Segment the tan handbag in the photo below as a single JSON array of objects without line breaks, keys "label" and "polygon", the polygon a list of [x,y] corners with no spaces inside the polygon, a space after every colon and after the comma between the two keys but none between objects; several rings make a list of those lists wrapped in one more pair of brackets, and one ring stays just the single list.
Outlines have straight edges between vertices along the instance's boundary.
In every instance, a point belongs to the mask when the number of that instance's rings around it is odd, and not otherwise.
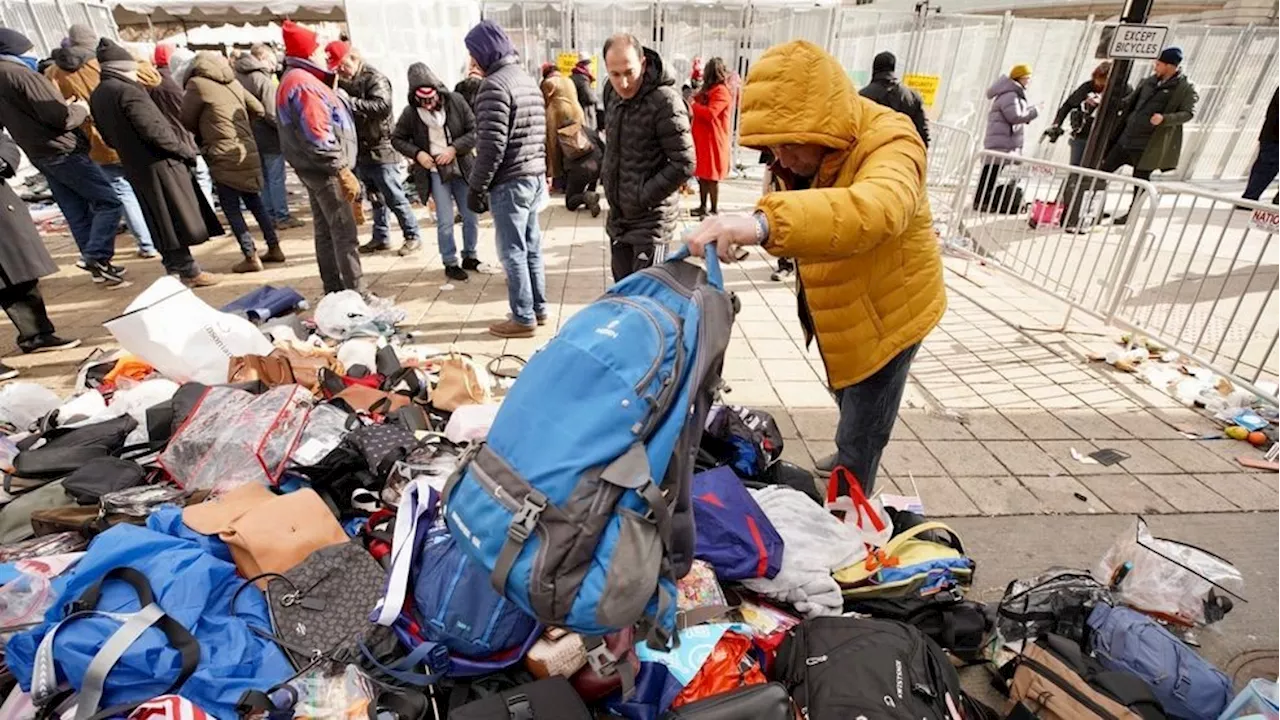
[{"label": "tan handbag", "polygon": [[318,396],[321,392],[320,370],[327,369],[338,375],[344,375],[345,369],[333,350],[315,347],[300,343],[279,343],[272,355],[279,355],[287,359],[292,369],[295,382]]},{"label": "tan handbag", "polygon": [[313,490],[305,489],[278,496],[262,485],[245,484],[211,501],[187,507],[183,512],[183,522],[191,529],[202,534],[217,534],[228,546],[237,569],[247,579],[266,573],[282,573],[296,566],[314,551],[331,545],[348,542],[348,537],[327,505]]},{"label": "tan handbag", "polygon": [[436,385],[431,394],[431,403],[436,409],[451,412],[464,405],[483,404],[491,401],[490,379],[487,371],[470,358],[455,352],[451,352],[440,361],[439,377]]},{"label": "tan handbag", "polygon": [[235,356],[229,361],[228,376],[228,383],[249,382],[259,380],[269,387],[295,383],[295,375],[290,360],[277,350],[266,356],[256,355]]}]

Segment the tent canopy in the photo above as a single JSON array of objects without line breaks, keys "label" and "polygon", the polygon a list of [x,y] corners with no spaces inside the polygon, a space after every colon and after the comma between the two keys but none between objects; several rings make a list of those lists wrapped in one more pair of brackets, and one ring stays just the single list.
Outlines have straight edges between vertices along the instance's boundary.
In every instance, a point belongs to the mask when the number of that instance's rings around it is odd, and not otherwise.
[{"label": "tent canopy", "polygon": [[121,0],[113,4],[113,15],[118,26],[146,26],[150,24],[176,23],[217,25],[226,24],[264,23],[286,18],[301,22],[340,22],[345,20],[344,0]]}]

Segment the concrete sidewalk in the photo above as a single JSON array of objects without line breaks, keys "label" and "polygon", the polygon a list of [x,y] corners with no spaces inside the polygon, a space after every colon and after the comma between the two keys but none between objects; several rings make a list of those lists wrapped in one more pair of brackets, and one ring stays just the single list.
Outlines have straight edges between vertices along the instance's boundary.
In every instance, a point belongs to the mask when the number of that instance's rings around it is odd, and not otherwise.
[{"label": "concrete sidewalk", "polygon": [[[1235,462],[1236,455],[1261,456],[1244,442],[1187,440],[1182,431],[1214,428],[1204,417],[1132,377],[1085,359],[1089,348],[1108,342],[1101,328],[1072,326],[1070,333],[1022,329],[1060,325],[1065,309],[1056,301],[976,265],[948,258],[948,313],[917,355],[899,422],[883,460],[879,488],[921,496],[929,513],[950,516],[1264,511],[1277,509],[1277,474],[1246,470]],[[443,275],[426,211],[420,208],[426,251],[419,257],[401,258],[390,252],[365,258],[365,273],[375,294],[394,299],[408,314],[407,326],[421,342],[482,355],[530,354],[551,336],[556,324],[594,300],[609,282],[603,219],[566,211],[559,196],[543,215],[551,324],[533,340],[502,340],[489,337],[485,328],[508,311],[503,275],[473,275],[468,283],[448,283]],[[816,347],[804,348],[795,308],[794,281],[771,282],[769,257],[757,252],[746,261],[726,269],[726,282],[742,302],[724,369],[729,402],[766,409],[778,419],[786,438],[785,458],[805,466],[832,451],[836,416]],[[118,259],[129,268],[133,287],[113,290],[93,285],[86,274],[74,268],[75,251],[68,237],[48,241],[63,271],[41,283],[52,315],[62,335],[84,338],[86,346],[73,351],[8,359],[23,375],[65,394],[72,389],[76,365],[96,347],[115,346],[102,325],[161,273],[158,261],[137,260],[121,235]],[[216,307],[264,283],[293,286],[315,303],[320,295],[309,226],[283,234],[289,264],[257,274],[224,277],[223,284],[198,293]],[[239,259],[235,241],[221,237],[196,250],[205,268],[220,272]],[[752,181],[733,181],[722,191],[724,213],[749,208],[758,190]],[[1129,453],[1129,459],[1111,467],[1074,461],[1071,450],[1084,454],[1108,447]],[[481,258],[494,262],[492,222],[482,222]]]}]

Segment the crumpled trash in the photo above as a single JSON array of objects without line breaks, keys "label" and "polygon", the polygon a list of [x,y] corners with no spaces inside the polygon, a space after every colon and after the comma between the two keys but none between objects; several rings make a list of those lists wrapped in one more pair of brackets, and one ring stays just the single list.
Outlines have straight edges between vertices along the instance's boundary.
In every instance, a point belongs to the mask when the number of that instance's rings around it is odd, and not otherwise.
[{"label": "crumpled trash", "polygon": [[371,305],[357,291],[345,290],[327,295],[317,304],[314,316],[317,328],[323,335],[336,340],[344,340],[358,336],[389,336],[393,334],[396,325],[405,319],[406,313],[387,299],[375,298]]}]

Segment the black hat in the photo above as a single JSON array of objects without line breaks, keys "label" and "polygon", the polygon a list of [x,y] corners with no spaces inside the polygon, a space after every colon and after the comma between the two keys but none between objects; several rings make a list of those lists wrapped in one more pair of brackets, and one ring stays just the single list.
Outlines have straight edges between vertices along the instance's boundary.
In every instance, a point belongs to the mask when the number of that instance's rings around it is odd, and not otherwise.
[{"label": "black hat", "polygon": [[1158,58],[1159,61],[1170,65],[1179,66],[1182,62],[1184,58],[1184,54],[1182,48],[1175,46],[1171,46],[1163,49]]},{"label": "black hat", "polygon": [[0,54],[18,56],[30,51],[33,47],[33,43],[24,35],[16,30],[9,28],[0,28]]},{"label": "black hat", "polygon": [[875,56],[873,63],[873,73],[890,72],[896,70],[896,56],[892,53],[888,51],[883,51]]},{"label": "black hat", "polygon": [[96,57],[99,63],[103,63],[117,61],[132,62],[136,62],[135,58],[128,50],[111,40],[104,37],[99,42],[96,51]]}]

